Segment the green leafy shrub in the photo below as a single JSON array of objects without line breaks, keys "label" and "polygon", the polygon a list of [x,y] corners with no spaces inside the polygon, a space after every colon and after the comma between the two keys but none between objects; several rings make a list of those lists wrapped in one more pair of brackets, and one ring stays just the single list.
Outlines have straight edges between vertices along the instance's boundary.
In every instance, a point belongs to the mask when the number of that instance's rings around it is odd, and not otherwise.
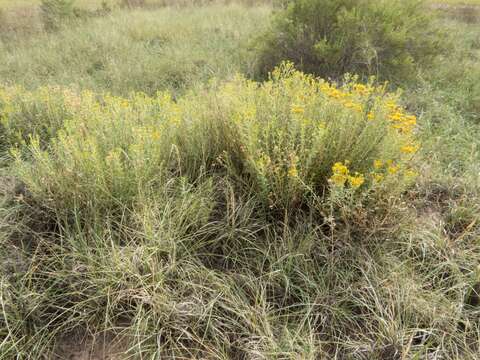
[{"label": "green leafy shrub", "polygon": [[442,40],[439,32],[432,27],[431,15],[424,12],[422,2],[417,0],[300,0],[289,2],[285,9],[277,14],[270,30],[259,38],[259,46],[258,73],[264,76],[276,65],[286,59],[294,62],[298,68],[306,72],[326,77],[338,78],[347,72],[363,75],[371,75],[397,82],[410,79],[414,74],[417,65],[427,64],[441,50]]},{"label": "green leafy shrub", "polygon": [[[376,189],[396,191],[405,178],[413,176],[410,161],[418,146],[413,132],[416,118],[406,114],[397,104],[397,95],[385,93],[384,87],[357,83],[355,78],[346,78],[343,84],[338,86],[296,71],[288,64],[274,71],[271,81],[261,84],[240,77],[224,84],[214,85],[200,94],[192,93],[176,103],[167,93],[154,98],[138,95],[125,99],[106,95],[97,99],[89,95],[89,101],[49,103],[51,107],[68,106],[63,112],[73,114],[44,148],[38,131],[28,146],[33,162],[25,162],[17,155],[18,173],[31,192],[57,210],[89,207],[101,212],[123,207],[130,208],[141,196],[173,178],[184,177],[193,184],[206,177],[220,176],[251,193],[268,208],[294,210],[322,198],[332,189],[353,194],[367,193]],[[7,114],[6,124],[11,124]]]},{"label": "green leafy shrub", "polygon": [[74,7],[74,0],[42,0],[40,8],[41,12],[41,15],[44,26],[47,31],[54,31],[59,29],[64,22],[71,20],[75,16]]}]

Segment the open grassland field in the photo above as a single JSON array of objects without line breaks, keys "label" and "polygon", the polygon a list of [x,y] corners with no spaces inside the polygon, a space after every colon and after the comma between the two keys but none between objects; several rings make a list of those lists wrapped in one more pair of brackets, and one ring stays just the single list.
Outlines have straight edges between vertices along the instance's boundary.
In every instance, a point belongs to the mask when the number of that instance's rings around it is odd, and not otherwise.
[{"label": "open grassland field", "polygon": [[353,0],[252,1],[94,0],[0,0],[0,359],[69,359],[382,360],[480,360],[480,15],[477,1]]},{"label": "open grassland field", "polygon": [[30,88],[48,84],[69,85],[95,90],[126,94],[133,90],[152,94],[161,89],[181,90],[195,83],[202,82],[213,76],[227,77],[238,72],[249,72],[248,43],[255,32],[262,29],[262,24],[267,20],[270,10],[266,7],[247,8],[236,5],[202,8],[160,8],[149,11],[140,10],[120,11],[81,22],[78,26],[58,32],[42,34],[19,42],[13,40],[3,43],[4,51],[0,52],[0,78],[13,84],[25,85]]}]

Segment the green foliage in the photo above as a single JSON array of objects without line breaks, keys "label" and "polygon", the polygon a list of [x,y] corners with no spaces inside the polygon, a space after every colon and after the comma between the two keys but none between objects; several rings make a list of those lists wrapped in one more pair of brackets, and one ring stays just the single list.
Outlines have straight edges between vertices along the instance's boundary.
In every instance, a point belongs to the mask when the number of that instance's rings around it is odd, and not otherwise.
[{"label": "green foliage", "polygon": [[440,33],[432,28],[431,15],[426,13],[421,1],[413,0],[380,0],[300,0],[289,2],[287,8],[277,14],[270,30],[258,38],[259,46],[258,72],[263,76],[280,62],[286,59],[292,61],[303,71],[326,77],[338,78],[346,72],[354,73],[365,76],[372,75],[395,82],[401,82],[411,79],[415,75],[417,66],[429,64],[432,58],[438,54],[444,44]]},{"label": "green foliage", "polygon": [[458,40],[451,46],[451,54],[438,58],[430,69],[425,69],[422,73],[422,81],[419,86],[411,90],[414,94],[410,96],[412,105],[418,108],[425,108],[433,98],[438,104],[431,110],[437,113],[436,120],[437,124],[442,121],[441,110],[446,107],[450,107],[454,117],[461,116],[473,123],[480,123],[480,84],[477,80],[480,76],[480,69],[478,65],[480,58],[480,40],[478,36],[479,29],[478,24],[472,25],[444,20],[442,24],[445,30]]}]

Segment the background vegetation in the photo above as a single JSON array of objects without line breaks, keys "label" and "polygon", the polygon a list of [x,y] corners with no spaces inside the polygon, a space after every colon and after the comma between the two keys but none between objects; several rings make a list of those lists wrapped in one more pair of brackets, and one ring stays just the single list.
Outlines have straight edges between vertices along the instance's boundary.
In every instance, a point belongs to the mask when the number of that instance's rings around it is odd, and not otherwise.
[{"label": "background vegetation", "polygon": [[[311,9],[324,3],[319,0],[303,0],[287,10],[267,2],[116,2],[48,0],[0,3],[0,177],[0,359],[69,358],[78,342],[91,357],[226,359],[478,359],[480,339],[480,85],[480,23],[459,5],[423,3],[414,14],[395,2],[329,0],[337,7],[321,21],[338,25],[339,13],[356,26],[328,27],[322,31],[343,51],[344,66],[336,68],[332,57],[323,54],[313,68],[284,53],[292,48],[272,47],[271,39],[286,35],[283,27],[296,5]],[[320,18],[304,16],[289,30],[287,46],[296,46],[314,32],[299,32],[298,28]],[[381,43],[386,52],[377,52],[379,68],[360,66],[351,55],[374,49]],[[420,49],[417,40],[427,31],[435,51]],[[337,81],[326,81],[300,71],[283,58],[297,61],[296,66]],[[273,71],[261,82],[255,81],[260,64]],[[60,13],[46,5],[67,6]],[[360,48],[355,53],[342,39]],[[368,75],[391,80],[388,85]],[[370,29],[359,37],[358,26]],[[429,18],[429,27],[416,20]],[[404,52],[399,44],[413,44]],[[360,76],[342,74],[346,71],[358,72]]]},{"label": "background vegetation", "polygon": [[426,66],[441,50],[445,40],[441,33],[432,26],[429,15],[423,9],[425,4],[416,0],[410,1],[367,1],[363,2],[347,0],[330,2],[309,0],[286,2],[285,9],[279,12],[274,20],[271,30],[265,33],[260,41],[260,53],[258,67],[259,73],[264,76],[283,60],[287,59],[293,61],[300,69],[320,76],[337,78],[347,72],[368,76],[372,75],[398,83],[406,81],[415,74],[415,67],[421,65]]}]

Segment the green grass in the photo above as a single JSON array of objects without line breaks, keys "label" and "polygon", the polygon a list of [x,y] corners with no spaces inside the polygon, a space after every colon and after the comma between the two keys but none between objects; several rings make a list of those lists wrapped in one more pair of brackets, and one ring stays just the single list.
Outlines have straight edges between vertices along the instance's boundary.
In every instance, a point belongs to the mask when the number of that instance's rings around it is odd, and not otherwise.
[{"label": "green grass", "polygon": [[[22,7],[37,7],[41,4],[41,0],[0,0],[0,8],[6,9],[10,9]],[[87,8],[91,9],[100,7],[102,2],[101,0],[76,0],[75,5],[81,8]]]},{"label": "green grass", "polygon": [[216,6],[198,9],[189,8],[178,10],[167,8],[148,11],[116,12],[105,17],[100,17],[58,33],[38,35],[19,44],[14,41],[0,43],[4,50],[0,54],[0,76],[4,82],[22,85],[32,88],[45,84],[72,85],[97,91],[107,90],[115,93],[126,94],[134,89],[152,94],[166,88],[178,91],[214,76],[224,78],[236,72],[250,72],[250,67],[245,49],[253,32],[260,31],[269,13],[268,7],[247,8],[234,5],[230,6]]},{"label": "green grass", "polygon": [[[414,82],[399,95],[406,112],[418,115],[414,136],[422,147],[407,163],[419,173],[414,183],[385,182],[374,185],[371,151],[388,161],[398,148],[396,133],[389,133],[388,111],[378,104],[377,123],[371,123],[354,109],[356,103],[339,105],[334,99],[311,90],[312,83],[298,74],[264,86],[239,79],[237,72],[249,78],[256,60],[251,41],[267,26],[272,9],[266,5],[215,4],[203,7],[120,9],[67,25],[52,33],[7,27],[0,34],[0,205],[0,359],[68,358],[69,337],[93,337],[102,341],[120,340],[125,359],[224,359],[477,359],[480,351],[480,89],[476,81],[480,64],[479,24],[448,16],[437,20],[453,39],[448,55],[438,57],[430,68],[417,70]],[[335,162],[346,163],[352,177],[364,176],[366,182],[355,189],[347,176],[344,187],[328,183]]]}]

